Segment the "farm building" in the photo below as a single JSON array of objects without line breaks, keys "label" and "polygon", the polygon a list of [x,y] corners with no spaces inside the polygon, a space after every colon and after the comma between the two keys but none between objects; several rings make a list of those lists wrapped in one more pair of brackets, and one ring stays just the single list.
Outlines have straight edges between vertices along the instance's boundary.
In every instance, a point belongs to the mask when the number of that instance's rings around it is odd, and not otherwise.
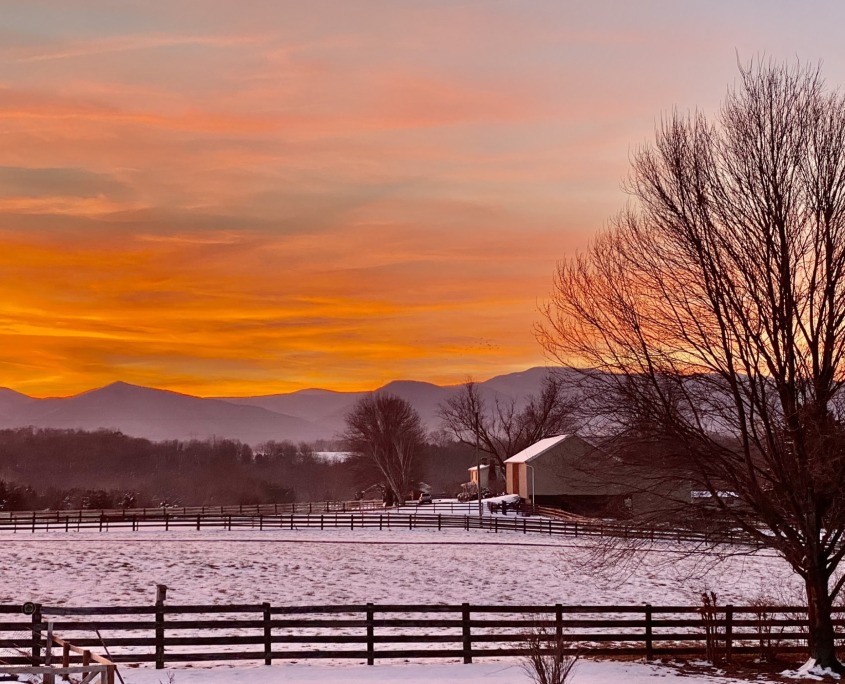
[{"label": "farm building", "polygon": [[480,467],[473,466],[467,469],[471,480],[469,482],[482,489],[489,489],[492,493],[497,494],[503,491],[505,484],[504,479],[500,474],[500,468],[489,463],[487,458],[483,458]]},{"label": "farm building", "polygon": [[608,470],[613,464],[613,460],[607,454],[576,435],[571,434],[546,438],[539,441],[506,460],[506,493],[515,494],[538,505],[558,508],[581,515],[601,515],[624,516],[630,514],[633,500],[632,492],[622,484],[609,481]]}]

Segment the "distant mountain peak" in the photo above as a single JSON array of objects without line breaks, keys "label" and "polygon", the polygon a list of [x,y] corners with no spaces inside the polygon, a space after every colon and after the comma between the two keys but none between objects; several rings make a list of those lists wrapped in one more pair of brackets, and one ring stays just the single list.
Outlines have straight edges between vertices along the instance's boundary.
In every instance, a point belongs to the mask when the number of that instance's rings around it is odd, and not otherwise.
[{"label": "distant mountain peak", "polygon": [[117,380],[104,386],[98,389],[104,390],[111,389],[136,388],[141,386],[130,383],[121,380]]},{"label": "distant mountain peak", "polygon": [[12,389],[4,387],[0,387],[0,396],[11,398],[15,398],[31,400],[36,400],[30,396]]},{"label": "distant mountain peak", "polygon": [[389,391],[396,388],[440,388],[442,387],[429,382],[413,380],[394,380],[374,391]]},{"label": "distant mountain peak", "polygon": [[168,395],[186,397],[193,399],[200,399],[192,395],[171,390],[150,387],[134,384],[119,380],[106,385],[102,387],[93,389],[76,396],[96,394],[108,396],[111,395],[120,396],[143,395],[151,396],[154,395]]},{"label": "distant mountain peak", "polygon": [[[253,444],[274,440],[308,441],[318,439],[331,439],[344,430],[344,418],[358,400],[370,392],[342,392],[312,388],[284,394],[254,397],[199,397],[170,390],[152,388],[118,380],[107,385],[71,396],[40,399],[32,398],[9,389],[0,388],[0,428],[31,426],[65,429],[118,429],[126,434],[155,440],[206,438],[212,436],[234,438]],[[426,429],[435,430],[440,426],[439,406],[459,389],[460,385],[441,385],[415,380],[395,380],[376,390],[393,393],[411,403],[419,413]],[[539,390],[544,375],[552,369],[532,368],[519,372],[496,377],[477,383],[488,396],[517,400]]]}]

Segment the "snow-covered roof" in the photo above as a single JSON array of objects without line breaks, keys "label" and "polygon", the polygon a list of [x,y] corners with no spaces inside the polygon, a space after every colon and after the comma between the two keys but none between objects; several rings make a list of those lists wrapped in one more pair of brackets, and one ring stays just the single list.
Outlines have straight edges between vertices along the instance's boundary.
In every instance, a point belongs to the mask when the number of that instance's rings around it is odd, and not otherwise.
[{"label": "snow-covered roof", "polygon": [[573,436],[572,434],[566,434],[542,439],[506,460],[505,463],[526,463],[531,461],[550,449]]},{"label": "snow-covered roof", "polygon": [[[488,469],[491,467],[487,464],[482,464],[480,467],[481,470]],[[470,471],[475,471],[477,468],[477,466],[473,466],[467,469]]]}]

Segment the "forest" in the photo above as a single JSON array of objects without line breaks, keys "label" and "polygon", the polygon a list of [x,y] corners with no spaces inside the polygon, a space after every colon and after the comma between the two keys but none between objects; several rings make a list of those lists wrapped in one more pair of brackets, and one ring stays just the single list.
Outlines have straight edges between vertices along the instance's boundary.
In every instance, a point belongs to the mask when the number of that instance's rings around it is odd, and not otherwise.
[{"label": "forest", "polygon": [[[0,430],[0,510],[73,509],[147,507],[166,505],[229,505],[354,499],[363,490],[367,498],[379,498],[378,476],[367,463],[353,457],[328,458],[318,452],[342,450],[342,443],[294,443],[289,441],[267,442],[254,448],[235,440],[179,441],[154,442],[108,430],[91,431],[29,428]],[[442,439],[425,443],[416,460],[414,479],[430,484],[435,496],[452,495],[467,478],[467,468],[476,461],[472,448]]]}]

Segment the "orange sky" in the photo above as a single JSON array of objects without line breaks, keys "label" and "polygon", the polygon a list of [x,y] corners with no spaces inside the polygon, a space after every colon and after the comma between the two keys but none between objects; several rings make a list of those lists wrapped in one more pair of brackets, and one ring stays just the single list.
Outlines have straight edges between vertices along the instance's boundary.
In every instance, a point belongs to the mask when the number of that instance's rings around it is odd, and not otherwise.
[{"label": "orange sky", "polygon": [[532,331],[558,259],[580,248],[626,200],[620,188],[631,148],[647,140],[660,113],[675,106],[712,111],[735,74],[736,54],[823,60],[829,81],[845,84],[845,67],[837,31],[844,10],[836,3],[818,3],[829,12],[805,16],[789,3],[739,3],[601,2],[454,0],[172,2],[26,1],[4,3],[0,35],[0,384],[36,396],[70,394],[118,380],[204,395],[273,393],[315,386],[344,390],[373,388],[397,377],[445,383],[487,377],[545,363]]}]

